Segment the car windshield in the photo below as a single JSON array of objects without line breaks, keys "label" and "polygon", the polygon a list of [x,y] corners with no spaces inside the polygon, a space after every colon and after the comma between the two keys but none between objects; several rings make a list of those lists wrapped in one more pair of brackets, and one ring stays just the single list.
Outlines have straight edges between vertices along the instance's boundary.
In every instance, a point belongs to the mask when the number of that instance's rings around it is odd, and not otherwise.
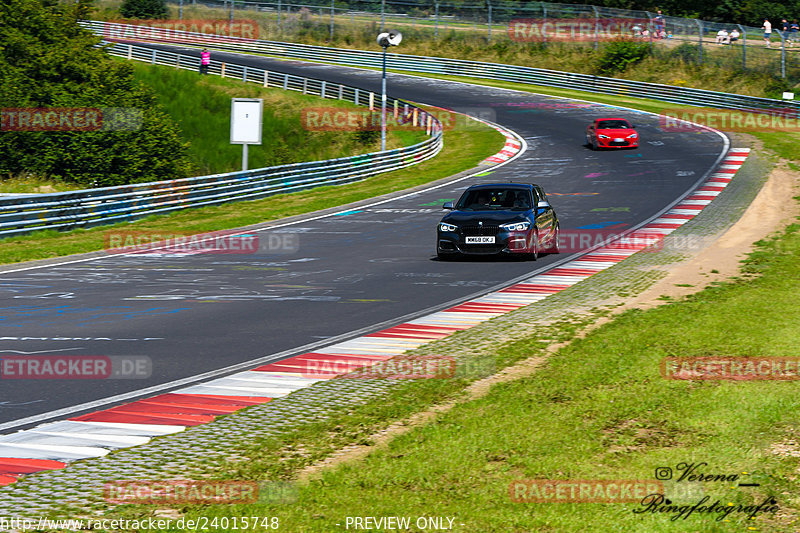
[{"label": "car windshield", "polygon": [[522,189],[476,189],[466,191],[462,196],[456,206],[457,209],[471,211],[494,210],[526,210],[531,208],[531,201],[530,192]]},{"label": "car windshield", "polygon": [[599,129],[630,129],[630,126],[628,122],[624,120],[605,120],[598,122],[597,127]]}]

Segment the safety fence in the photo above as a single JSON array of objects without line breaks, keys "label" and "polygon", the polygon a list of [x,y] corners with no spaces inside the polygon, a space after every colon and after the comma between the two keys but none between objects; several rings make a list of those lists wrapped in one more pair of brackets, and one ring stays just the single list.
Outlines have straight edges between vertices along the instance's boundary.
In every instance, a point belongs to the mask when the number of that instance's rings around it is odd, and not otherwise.
[{"label": "safety fence", "polygon": [[[289,164],[259,169],[156,182],[55,193],[0,198],[0,238],[47,229],[69,230],[125,221],[175,210],[262,198],[278,194],[295,192],[320,186],[337,185],[358,181],[375,174],[400,169],[434,157],[443,147],[442,123],[433,115],[408,103],[387,97],[387,109],[397,120],[425,130],[429,136],[422,142],[406,147],[329,160]],[[344,100],[373,108],[381,96],[358,88],[305,77],[267,71],[242,65],[212,61],[209,73],[323,97]],[[116,44],[107,49],[114,55],[156,64],[195,70],[199,69],[199,58],[127,44]]]},{"label": "safety fence", "polygon": [[[671,16],[656,11],[636,10],[581,4],[487,0],[461,2],[409,0],[306,0],[296,1],[272,0],[168,0],[176,9],[179,18],[212,15],[219,18],[247,17],[258,21],[263,35],[259,38],[280,39],[312,36],[329,40],[359,37],[364,30],[391,25],[403,31],[413,31],[416,36],[436,40],[446,36],[451,40],[479,38],[489,43],[520,40],[525,41],[529,38],[515,31],[515,22],[536,21],[540,30],[550,26],[551,38],[533,39],[545,43],[559,40],[553,29],[554,25],[576,20],[584,21],[590,24],[589,36],[562,35],[561,41],[598,47],[606,38],[605,34],[610,25],[623,32],[614,35],[641,38],[668,54],[681,43],[685,45],[674,53],[700,63],[768,72],[786,77],[787,71],[800,77],[800,55],[792,51],[790,39],[798,40],[798,33],[784,32],[779,19],[773,19],[770,39],[774,50],[764,50],[764,30],[760,27]],[[737,35],[723,47],[715,46],[719,31]]]},{"label": "safety fence", "polygon": [[[598,93],[654,99],[678,104],[750,111],[763,110],[796,116],[800,103],[790,100],[779,100],[683,87],[513,65],[471,61],[439,57],[420,56],[391,53],[387,55],[387,68],[404,71],[468,77],[589,91]],[[351,66],[381,68],[382,53],[378,51],[354,50],[275,41],[268,41],[152,27],[143,32],[139,26],[92,21],[82,23],[86,27],[110,40],[129,40],[168,44],[183,44],[212,47],[221,50],[261,54],[275,57],[311,60]]]}]

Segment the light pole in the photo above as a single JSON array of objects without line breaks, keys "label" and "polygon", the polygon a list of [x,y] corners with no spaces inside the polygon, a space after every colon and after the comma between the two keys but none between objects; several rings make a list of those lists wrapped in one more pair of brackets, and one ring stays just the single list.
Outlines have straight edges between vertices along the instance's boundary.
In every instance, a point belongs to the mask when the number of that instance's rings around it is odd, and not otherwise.
[{"label": "light pole", "polygon": [[388,32],[379,33],[377,40],[378,44],[383,48],[382,63],[382,78],[381,101],[381,151],[385,151],[386,147],[386,105],[387,101],[386,86],[386,52],[388,47],[399,45],[402,39],[401,33],[395,30],[391,30]]}]

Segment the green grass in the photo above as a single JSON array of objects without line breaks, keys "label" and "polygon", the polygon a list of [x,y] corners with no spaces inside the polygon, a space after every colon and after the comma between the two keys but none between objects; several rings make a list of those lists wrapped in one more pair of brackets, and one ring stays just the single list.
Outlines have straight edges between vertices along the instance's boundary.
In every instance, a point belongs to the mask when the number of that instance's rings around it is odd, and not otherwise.
[{"label": "green grass", "polygon": [[408,168],[371,177],[365,180],[347,185],[322,187],[312,190],[258,200],[226,204],[219,206],[191,209],[160,216],[154,216],[131,223],[125,223],[69,232],[44,231],[21,237],[3,239],[0,249],[0,264],[50,258],[105,249],[104,236],[109,232],[123,230],[151,232],[155,234],[180,232],[194,233],[235,228],[336,206],[416,186],[452,175],[475,166],[484,159],[502,149],[505,139],[498,132],[484,125],[472,122],[470,126],[446,131],[444,147],[437,157]]},{"label": "green grass", "polygon": [[[797,356],[800,334],[795,302],[800,289],[800,226],[792,224],[780,238],[764,240],[746,262],[743,275],[731,282],[717,283],[693,296],[646,311],[631,310],[579,340],[574,333],[596,316],[534,329],[526,339],[479,352],[495,361],[497,369],[543,352],[547,342],[574,341],[549,359],[533,377],[495,386],[487,397],[460,405],[431,423],[394,439],[386,450],[376,450],[365,460],[325,472],[323,478],[298,487],[298,499],[289,503],[183,509],[188,517],[279,516],[282,529],[293,531],[328,531],[342,529],[347,516],[452,516],[461,531],[795,531],[800,484],[794,474],[800,466],[798,457],[771,453],[770,446],[800,439],[800,427],[794,414],[800,405],[797,382],[699,382],[664,380],[658,366],[663,357],[700,356]],[[513,503],[508,496],[509,482],[520,479],[652,479],[656,467],[676,467],[681,462],[706,462],[703,473],[737,474],[742,482],[758,482],[760,487],[746,488],[712,482],[667,486],[678,504],[695,504],[704,494],[726,506],[756,504],[771,496],[777,500],[781,511],[748,520],[739,512],[722,520],[696,513],[687,519],[669,520],[675,514],[634,514],[637,504],[558,503]],[[243,445],[252,461],[222,474],[229,479],[291,479],[300,468],[351,442],[363,442],[373,431],[422,408],[457,396],[465,381],[432,380],[413,384],[378,403],[352,409],[333,420],[307,426],[286,438]],[[757,134],[781,155],[796,159],[791,133]],[[597,100],[656,112],[666,104],[627,98],[598,96]],[[587,93],[547,89],[550,94],[587,98]],[[493,84],[531,90],[529,85]],[[123,512],[143,512],[141,506]]]},{"label": "green grass", "polygon": [[[166,113],[180,126],[182,140],[189,142],[189,155],[194,175],[206,175],[241,170],[242,146],[229,143],[231,98],[262,98],[264,103],[264,114],[262,144],[249,146],[249,168],[260,168],[282,164],[329,159],[380,150],[380,132],[337,131],[325,132],[307,130],[303,127],[302,112],[305,108],[325,107],[342,108],[363,111],[365,107],[342,101],[322,98],[276,88],[266,88],[216,76],[201,76],[195,72],[131,61],[136,81],[153,89]],[[0,193],[36,193],[75,190],[80,188],[67,183],[49,181],[34,177],[17,177],[0,180]],[[387,148],[412,145],[425,139],[425,132],[410,130],[388,131]]]},{"label": "green grass", "polygon": [[[196,72],[132,62],[137,81],[154,89],[166,111],[181,127],[182,137],[190,142],[190,157],[197,175],[203,175],[241,170],[242,146],[230,144],[230,116],[231,98],[262,98],[264,117],[261,145],[254,145],[249,147],[249,168],[260,168],[295,162],[323,160],[380,150],[380,139],[377,132],[354,132],[345,131],[321,132],[304,129],[301,116],[303,108],[320,107],[333,107],[361,110],[365,108],[347,102],[321,98],[276,88],[265,88],[215,76],[201,76]],[[425,137],[424,132],[410,131],[406,132],[391,132],[387,137],[387,147],[391,148],[421,142]]]},{"label": "green grass", "polygon": [[[800,436],[796,413],[800,406],[800,386],[795,382],[695,382],[662,380],[658,366],[663,357],[710,356],[797,356],[800,328],[795,301],[800,290],[800,226],[794,224],[781,239],[766,241],[747,263],[746,272],[759,272],[760,277],[717,285],[685,300],[646,311],[632,310],[556,353],[534,376],[494,387],[487,397],[461,405],[430,424],[395,439],[386,450],[375,451],[364,461],[326,473],[323,478],[299,489],[299,500],[288,506],[252,505],[236,511],[240,515],[280,516],[282,527],[292,531],[330,531],[347,516],[455,516],[463,531],[739,531],[750,525],[761,531],[790,531],[798,525],[790,510],[800,504],[800,482],[795,475],[800,459],[770,453],[770,445]],[[701,472],[740,475],[740,482],[757,482],[760,487],[742,488],[719,482],[695,483],[695,488],[724,504],[751,504],[774,496],[784,513],[761,515],[749,521],[738,513],[718,522],[705,514],[672,521],[669,514],[633,514],[638,504],[554,503],[513,503],[507,494],[510,481],[521,479],[652,479],[657,466],[676,468],[680,462],[707,462]],[[498,358],[538,353],[539,339],[534,338],[497,348]],[[678,504],[695,503],[701,496],[674,497]],[[221,516],[227,511],[208,508],[202,515]]]}]

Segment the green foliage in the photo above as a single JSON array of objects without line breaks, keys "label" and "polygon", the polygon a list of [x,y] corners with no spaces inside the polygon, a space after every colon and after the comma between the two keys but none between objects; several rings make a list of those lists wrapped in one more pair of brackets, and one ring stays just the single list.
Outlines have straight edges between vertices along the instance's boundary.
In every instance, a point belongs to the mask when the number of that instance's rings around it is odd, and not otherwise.
[{"label": "green foliage", "polygon": [[651,54],[650,46],[646,43],[635,42],[630,40],[619,40],[611,42],[604,47],[597,58],[595,65],[595,69],[598,74],[607,75],[611,75],[620,72],[624,72],[628,67],[641,61],[646,57]]},{"label": "green foliage", "polygon": [[35,175],[87,186],[113,185],[187,177],[190,167],[185,156],[186,146],[180,139],[178,129],[160,109],[153,93],[135,82],[130,67],[111,61],[102,49],[96,47],[99,38],[78,26],[76,21],[85,16],[89,1],[81,0],[75,5],[46,0],[11,0],[0,7],[0,98],[1,108],[90,108],[103,111],[112,108],[124,108],[132,111],[140,125],[138,131],[106,127],[98,131],[3,131],[0,135],[0,176]]},{"label": "green foliage", "polygon": [[698,63],[699,54],[698,45],[690,43],[684,42],[669,51],[668,57],[679,60],[685,63]]},{"label": "green foliage", "polygon": [[119,10],[121,15],[126,18],[147,19],[164,19],[168,18],[168,11],[165,0],[125,0]]}]

